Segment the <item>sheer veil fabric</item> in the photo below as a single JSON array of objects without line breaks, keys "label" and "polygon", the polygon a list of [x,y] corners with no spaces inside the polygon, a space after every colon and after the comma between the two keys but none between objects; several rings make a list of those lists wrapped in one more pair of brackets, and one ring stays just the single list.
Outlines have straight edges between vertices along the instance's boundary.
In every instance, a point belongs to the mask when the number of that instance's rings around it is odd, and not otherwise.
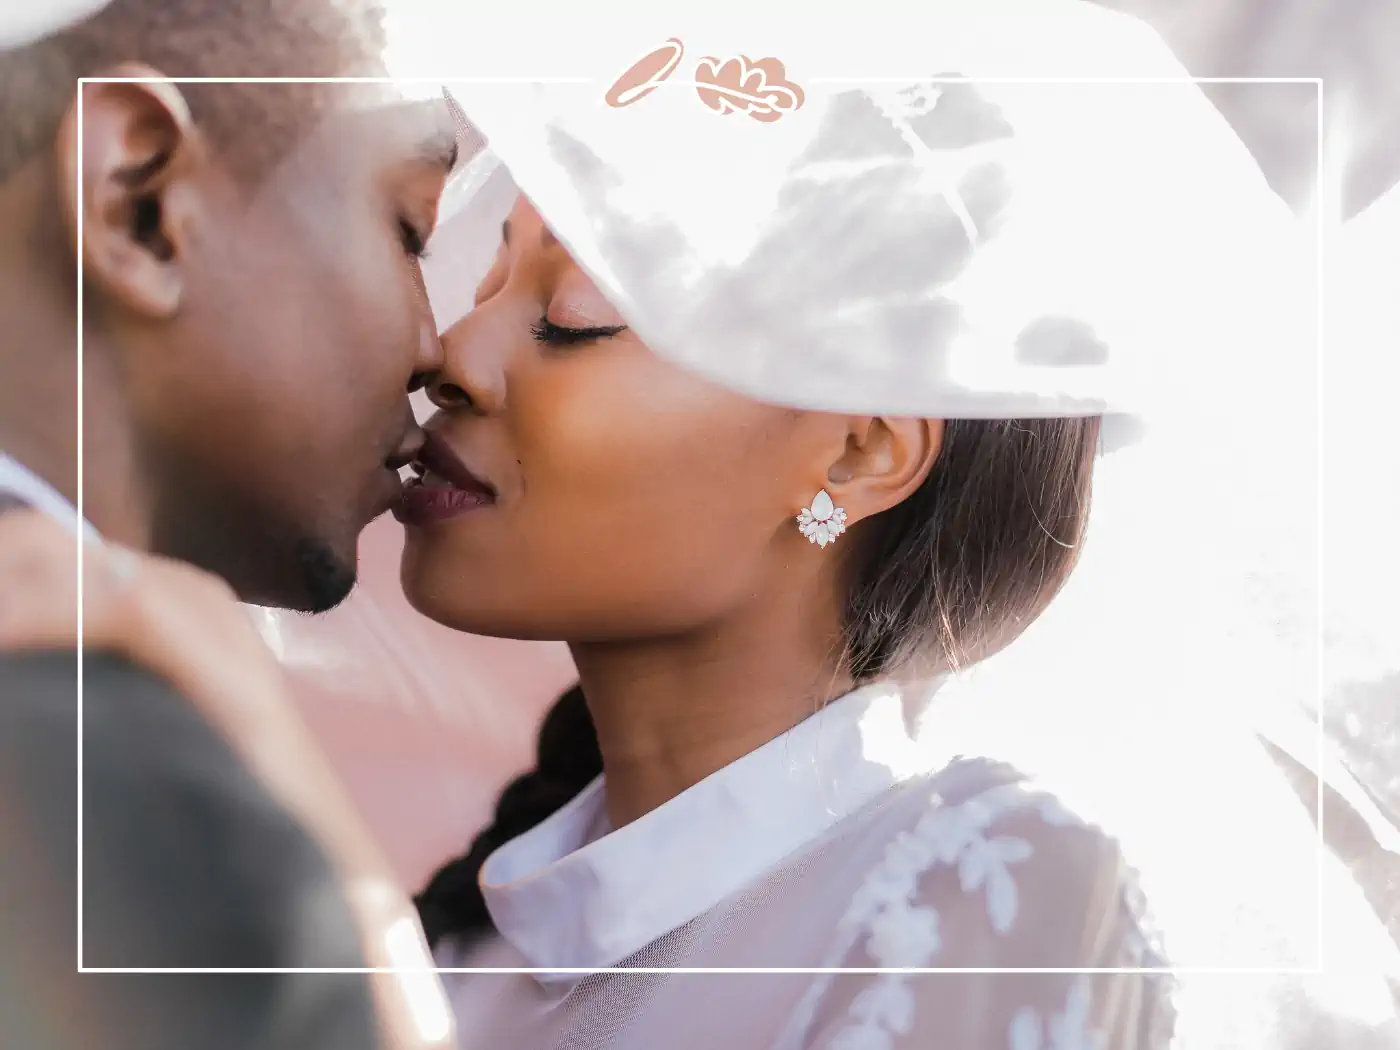
[{"label": "sheer veil fabric", "polygon": [[[522,1022],[529,1045],[649,1045],[679,1025],[743,1045],[915,1046],[955,1030],[971,1046],[1089,1046],[1167,1046],[1162,998],[1171,1000],[1178,1046],[1374,1046],[1395,1038],[1396,948],[1257,742],[1257,732],[1307,704],[1320,688],[1319,227],[1293,219],[1230,128],[1158,38],[1137,21],[1077,2],[948,2],[906,12],[892,3],[797,17],[708,5],[704,11],[559,16],[540,26],[495,14],[490,32],[453,34],[438,20],[413,72],[482,78],[446,87],[476,154],[447,198],[436,246],[460,260],[466,238],[489,240],[518,188],[656,354],[764,401],[817,410],[989,418],[1106,414],[1093,514],[1079,569],[1051,609],[1002,655],[945,681],[919,723],[928,772],[844,818],[746,888],[633,953],[597,965],[830,965],[841,920],[869,874],[905,845],[931,864],[885,872],[895,885],[962,859],[958,846],[914,848],[929,798],[966,817],[946,776],[973,768],[965,844],[1018,840],[1050,866],[1027,876],[1041,886],[1085,879],[1110,891],[1080,913],[1101,926],[1040,933],[999,953],[995,916],[930,878],[915,880],[905,925],[939,919],[941,951],[909,949],[930,966],[1151,965],[1251,972],[1183,973],[1171,984],[1127,977],[1086,984],[1024,976],[903,983],[873,976],[765,983],[764,1001],[793,1011],[761,1036],[727,1020],[745,994],[719,978],[601,977],[568,983],[465,975],[451,979],[480,1046]],[[515,876],[548,879],[609,840],[554,826],[526,837],[542,867]],[[470,280],[430,258],[425,278],[444,329],[470,306]],[[461,964],[567,966],[568,959],[532,959],[510,937],[444,959]],[[708,838],[697,825],[693,848],[746,864],[743,836]],[[836,958],[845,966],[909,957],[879,938]],[[1089,836],[1070,848],[1043,804]],[[816,1016],[856,1018],[855,1027],[812,1028]],[[1091,854],[1106,866],[1085,871],[1068,862]],[[956,754],[985,757],[985,765],[946,764]],[[1032,779],[997,780],[1001,762]],[[1313,737],[1301,746],[1321,766]]]}]

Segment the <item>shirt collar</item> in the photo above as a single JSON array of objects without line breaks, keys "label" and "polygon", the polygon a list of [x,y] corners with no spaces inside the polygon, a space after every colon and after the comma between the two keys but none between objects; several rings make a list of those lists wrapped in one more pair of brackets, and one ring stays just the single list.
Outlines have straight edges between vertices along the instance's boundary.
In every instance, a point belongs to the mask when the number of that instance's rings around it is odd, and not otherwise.
[{"label": "shirt collar", "polygon": [[[929,768],[929,756],[912,727],[931,690],[880,683],[862,688],[829,705],[787,733],[733,763],[627,826],[589,842],[604,807],[605,778],[598,778],[574,800],[539,825],[494,851],[481,871],[482,890],[496,929],[535,969],[592,969],[614,967],[642,948],[721,903],[903,779]],[[543,972],[540,982],[566,980],[568,975]]]},{"label": "shirt collar", "polygon": [[0,451],[0,492],[10,493],[35,509],[53,518],[88,540],[96,540],[98,535],[95,529],[86,521],[80,518],[75,508],[52,486],[10,456]]}]

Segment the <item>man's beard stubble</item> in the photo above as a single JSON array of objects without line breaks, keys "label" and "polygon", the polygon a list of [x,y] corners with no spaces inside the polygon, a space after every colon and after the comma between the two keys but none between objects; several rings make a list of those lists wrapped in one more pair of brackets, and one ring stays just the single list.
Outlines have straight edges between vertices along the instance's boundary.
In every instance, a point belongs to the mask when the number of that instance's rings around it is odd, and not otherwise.
[{"label": "man's beard stubble", "polygon": [[152,531],[152,552],[189,563],[223,578],[244,603],[311,614],[327,612],[341,604],[353,589],[357,578],[354,548],[348,560],[337,555],[330,543],[246,505],[234,505],[228,493],[195,493],[187,485],[178,497],[157,508]]},{"label": "man's beard stubble", "polygon": [[314,613],[327,612],[341,604],[350,594],[356,583],[356,567],[336,557],[327,544],[305,537],[295,544],[295,558],[301,573],[302,589],[308,600],[308,607],[299,611]]}]

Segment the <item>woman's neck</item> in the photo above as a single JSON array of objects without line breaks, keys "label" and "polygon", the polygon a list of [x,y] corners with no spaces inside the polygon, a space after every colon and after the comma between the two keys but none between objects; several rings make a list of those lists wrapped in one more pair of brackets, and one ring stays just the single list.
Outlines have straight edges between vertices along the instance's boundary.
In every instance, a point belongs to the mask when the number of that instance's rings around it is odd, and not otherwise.
[{"label": "woman's neck", "polygon": [[607,807],[610,825],[616,829],[646,814],[707,777],[791,729],[829,701],[851,690],[851,681],[842,669],[839,621],[833,610],[815,609],[791,590],[773,600],[758,599],[722,623],[682,637],[643,642],[576,645],[573,653],[597,731],[607,777]]}]

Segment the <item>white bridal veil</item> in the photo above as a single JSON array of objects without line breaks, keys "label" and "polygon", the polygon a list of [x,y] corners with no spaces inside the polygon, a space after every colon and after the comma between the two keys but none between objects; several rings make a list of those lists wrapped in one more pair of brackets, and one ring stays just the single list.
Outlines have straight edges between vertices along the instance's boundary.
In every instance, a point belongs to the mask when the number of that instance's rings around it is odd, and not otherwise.
[{"label": "white bridal veil", "polygon": [[[1322,222],[1298,221],[1269,188],[1250,154],[1157,36],[1136,21],[1073,0],[947,0],[914,8],[873,2],[841,13],[697,9],[512,19],[497,12],[476,32],[433,24],[439,48],[417,36],[412,74],[472,77],[447,85],[474,155],[449,191],[425,275],[443,329],[465,313],[517,189],[527,197],[654,352],[761,400],[815,410],[983,418],[1107,414],[1091,524],[1081,563],[1065,592],[1015,646],[946,686],[929,715],[949,751],[986,747],[1053,774],[1070,797],[1121,837],[1166,925],[1177,965],[1213,969],[1328,968],[1313,989],[1349,988],[1353,1016],[1394,1013],[1378,971],[1398,972],[1395,950],[1257,742],[1267,736],[1367,808],[1364,794],[1327,755],[1311,713],[1325,684],[1320,613]],[[1197,1018],[1219,1013],[1241,985],[1193,984]]]},{"label": "white bridal veil", "polygon": [[[760,399],[812,409],[991,418],[1108,413],[1093,532],[1073,591],[1096,589],[1053,648],[1089,643],[1094,657],[1075,674],[1118,661],[1134,669],[1137,690],[1181,676],[1194,697],[1244,668],[1250,688],[1231,701],[1310,690],[1317,679],[1318,343],[1316,240],[1271,193],[1246,150],[1156,36],[1136,22],[1081,3],[948,3],[907,14],[876,4],[836,17],[705,13],[584,20],[543,31],[495,26],[490,45],[457,47],[440,61],[475,77],[555,76],[556,83],[454,82],[448,91],[487,144],[446,198],[438,262],[426,274],[444,328],[466,307],[457,239],[484,235],[494,250],[494,216],[519,186],[655,352]],[[1277,643],[1289,640],[1266,659],[1241,647]]]},{"label": "white bridal veil", "polygon": [[[448,87],[480,150],[449,192],[426,278],[443,328],[469,304],[469,254],[494,251],[497,225],[518,186],[655,352],[760,399],[809,409],[989,418],[1107,413],[1090,536],[1072,586],[1020,644],[972,677],[1015,668],[1055,703],[1098,698],[1105,714],[1154,694],[1183,732],[1198,734],[1254,703],[1276,710],[1318,688],[1319,342],[1317,230],[1292,219],[1231,130],[1155,35],[1135,21],[1069,0],[1028,3],[943,1],[906,15],[876,4],[838,17],[700,13],[501,27],[477,48],[455,44],[441,62],[478,78],[516,76],[516,82],[455,82]],[[519,83],[522,69],[556,81]]]}]

